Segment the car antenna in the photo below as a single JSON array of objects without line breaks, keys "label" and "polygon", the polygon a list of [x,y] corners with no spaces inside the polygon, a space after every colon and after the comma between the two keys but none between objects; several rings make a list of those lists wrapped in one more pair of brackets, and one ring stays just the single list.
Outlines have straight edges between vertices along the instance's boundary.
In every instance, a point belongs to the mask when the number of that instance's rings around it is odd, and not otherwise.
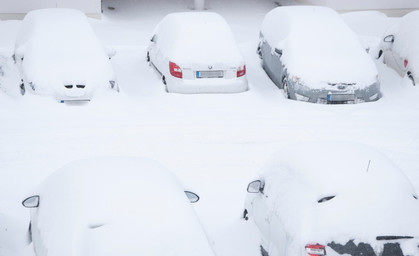
[{"label": "car antenna", "polygon": [[369,160],[366,172],[368,172],[370,166],[371,160]]}]

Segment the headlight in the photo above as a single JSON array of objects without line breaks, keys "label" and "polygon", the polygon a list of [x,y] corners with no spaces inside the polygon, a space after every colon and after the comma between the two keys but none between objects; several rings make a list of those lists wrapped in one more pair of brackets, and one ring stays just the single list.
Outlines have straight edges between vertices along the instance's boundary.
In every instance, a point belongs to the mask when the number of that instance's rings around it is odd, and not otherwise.
[{"label": "headlight", "polygon": [[309,99],[309,97],[296,93],[295,92],[296,99],[300,101],[306,101],[306,103]]}]

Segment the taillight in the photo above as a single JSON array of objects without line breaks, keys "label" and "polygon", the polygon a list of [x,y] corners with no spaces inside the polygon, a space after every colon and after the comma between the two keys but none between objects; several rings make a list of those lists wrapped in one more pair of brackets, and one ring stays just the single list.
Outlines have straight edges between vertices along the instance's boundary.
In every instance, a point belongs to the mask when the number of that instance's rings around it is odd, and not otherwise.
[{"label": "taillight", "polygon": [[182,78],[182,71],[180,67],[175,63],[171,62],[169,62],[169,66],[170,72],[171,75],[178,78]]},{"label": "taillight", "polygon": [[326,253],[325,246],[320,244],[309,244],[308,246],[307,244],[305,248],[307,253],[310,256],[321,256],[326,255]]},{"label": "taillight", "polygon": [[246,74],[246,65],[244,65],[240,66],[237,70],[237,77],[240,77]]}]

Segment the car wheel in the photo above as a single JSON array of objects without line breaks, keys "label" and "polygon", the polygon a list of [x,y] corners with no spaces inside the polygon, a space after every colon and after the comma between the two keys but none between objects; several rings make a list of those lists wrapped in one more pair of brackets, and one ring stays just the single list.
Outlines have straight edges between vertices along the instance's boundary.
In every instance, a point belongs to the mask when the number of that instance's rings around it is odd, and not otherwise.
[{"label": "car wheel", "polygon": [[411,72],[409,70],[407,73],[408,78],[410,79],[414,86],[416,85],[415,82],[414,78]]},{"label": "car wheel", "polygon": [[147,62],[150,62],[150,56],[148,51],[147,50],[147,54],[146,58]]},{"label": "car wheel", "polygon": [[284,77],[282,81],[283,89],[284,97],[288,99],[290,99],[289,91],[288,86],[289,88],[288,83],[288,81],[286,77]]},{"label": "car wheel", "polygon": [[24,95],[26,90],[25,89],[24,83],[22,83],[18,86],[20,87],[20,91],[21,95]]},{"label": "car wheel", "polygon": [[248,218],[248,213],[247,209],[244,209],[242,217],[244,219],[247,221],[249,217]]},{"label": "car wheel", "polygon": [[260,59],[262,59],[262,55],[261,48],[262,47],[258,46],[257,51],[256,51]]},{"label": "car wheel", "polygon": [[261,253],[262,256],[269,256],[269,254],[268,253],[262,245],[260,245],[260,249]]},{"label": "car wheel", "polygon": [[28,236],[29,242],[32,242],[32,226],[30,221],[28,229]]}]

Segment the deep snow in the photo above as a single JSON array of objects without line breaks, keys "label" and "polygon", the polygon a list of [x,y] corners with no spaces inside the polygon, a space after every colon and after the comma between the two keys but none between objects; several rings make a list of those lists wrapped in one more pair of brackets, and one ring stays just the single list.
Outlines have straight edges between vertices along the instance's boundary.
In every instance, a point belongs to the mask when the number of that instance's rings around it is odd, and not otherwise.
[{"label": "deep snow", "polygon": [[[22,238],[27,227],[29,212],[19,204],[29,189],[37,185],[52,172],[65,164],[75,160],[99,156],[144,156],[160,161],[186,183],[194,187],[202,198],[194,207],[213,240],[218,256],[234,255],[253,256],[259,253],[257,234],[255,228],[240,221],[247,185],[272,153],[287,144],[304,141],[345,140],[363,143],[375,147],[384,153],[404,171],[419,192],[419,131],[419,90],[380,62],[376,62],[382,84],[383,97],[378,102],[355,105],[320,105],[286,100],[262,69],[256,51],[259,31],[264,15],[275,6],[272,2],[254,0],[222,2],[216,1],[208,3],[210,10],[220,13],[229,23],[247,64],[250,91],[233,95],[188,95],[166,94],[158,76],[145,60],[145,52],[149,38],[156,24],[169,12],[188,11],[192,3],[188,1],[122,1],[104,0],[104,21],[92,20],[94,28],[102,42],[118,50],[112,61],[121,90],[119,95],[98,94],[92,102],[82,105],[58,104],[53,98],[34,95],[19,96],[14,82],[1,83],[6,79],[1,77],[0,106],[0,213],[8,217],[0,220],[0,255],[11,255],[10,250],[18,248],[16,256],[29,251],[18,238]],[[4,26],[5,21],[0,21],[0,28],[11,38],[15,32],[15,23]],[[10,81],[19,81],[12,64],[5,78]],[[363,26],[358,19],[369,18],[359,14],[356,19],[347,19],[351,26]],[[381,30],[384,23],[378,22],[376,28]],[[7,41],[0,48],[7,48]]]}]

